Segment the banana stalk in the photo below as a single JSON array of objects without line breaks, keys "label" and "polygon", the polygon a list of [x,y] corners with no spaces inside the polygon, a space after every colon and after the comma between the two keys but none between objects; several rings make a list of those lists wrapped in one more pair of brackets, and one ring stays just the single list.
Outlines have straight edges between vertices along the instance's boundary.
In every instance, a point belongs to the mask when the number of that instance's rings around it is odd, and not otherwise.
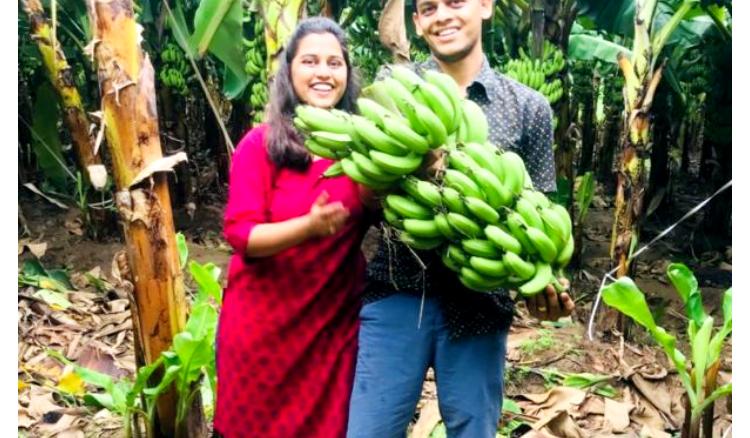
[{"label": "banana stalk", "polygon": [[[184,287],[177,248],[167,181],[163,172],[143,175],[142,171],[162,158],[157,118],[153,68],[149,59],[139,45],[140,35],[134,16],[132,0],[88,0],[87,4],[94,41],[91,45],[97,65],[106,138],[113,162],[113,174],[116,187],[116,203],[123,225],[136,305],[132,310],[141,336],[135,343],[140,343],[146,363],[153,363],[171,344],[174,336],[185,327],[186,305]],[[176,390],[170,389],[157,400],[158,425],[157,430],[168,436],[185,436],[195,431],[175,430]],[[196,428],[202,428],[202,423],[192,418],[185,422]]]},{"label": "banana stalk", "polygon": [[94,139],[89,133],[90,122],[83,106],[81,98],[74,82],[71,69],[60,46],[55,39],[51,26],[45,15],[43,7],[40,0],[24,0],[23,5],[31,26],[32,38],[37,44],[47,73],[61,101],[64,114],[64,121],[71,135],[73,142],[73,147],[81,174],[89,181],[89,166],[102,163],[100,158],[94,154]]}]

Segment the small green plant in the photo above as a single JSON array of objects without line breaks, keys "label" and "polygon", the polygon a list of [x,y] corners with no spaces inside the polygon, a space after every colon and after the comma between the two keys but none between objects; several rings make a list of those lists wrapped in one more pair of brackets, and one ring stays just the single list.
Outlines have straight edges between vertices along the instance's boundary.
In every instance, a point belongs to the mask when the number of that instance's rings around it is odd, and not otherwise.
[{"label": "small green plant", "polygon": [[554,345],[554,341],[551,330],[541,329],[537,331],[538,336],[532,339],[528,339],[519,344],[519,348],[523,354],[527,356],[542,351],[550,349]]},{"label": "small green plant", "polygon": [[667,268],[667,275],[684,303],[688,322],[686,330],[691,350],[689,360],[676,346],[676,336],[657,325],[647,304],[643,293],[629,277],[623,277],[603,289],[602,296],[605,303],[623,313],[647,329],[653,339],[660,345],[675,368],[687,393],[690,408],[684,422],[681,436],[685,438],[696,438],[700,437],[701,421],[706,430],[710,430],[713,422],[712,409],[713,403],[718,399],[732,393],[732,382],[717,387],[717,378],[720,365],[720,353],[726,337],[730,335],[732,330],[732,288],[725,291],[722,304],[723,325],[714,333],[714,319],[706,313],[702,300],[702,294],[697,281],[691,270],[683,264],[673,263]]},{"label": "small green plant", "polygon": [[[178,397],[175,430],[183,430],[187,412],[197,394],[202,394],[215,400],[216,391],[215,339],[221,300],[220,269],[212,263],[200,264],[194,261],[187,263],[188,251],[184,236],[179,232],[176,237],[181,266],[187,266],[197,286],[188,320],[183,331],[175,335],[171,348],[163,352],[159,358],[149,365],[139,369],[134,380],[130,378],[115,380],[110,376],[74,364],[57,351],[49,351],[50,355],[73,367],[73,371],[85,382],[103,391],[85,394],[84,402],[100,406],[123,417],[127,438],[140,429],[138,418],[143,418],[148,428],[152,423],[157,398],[174,384]],[[34,265],[19,275],[19,284],[39,284],[50,279],[47,272]],[[161,370],[161,379],[152,386],[146,385],[157,370]]]}]

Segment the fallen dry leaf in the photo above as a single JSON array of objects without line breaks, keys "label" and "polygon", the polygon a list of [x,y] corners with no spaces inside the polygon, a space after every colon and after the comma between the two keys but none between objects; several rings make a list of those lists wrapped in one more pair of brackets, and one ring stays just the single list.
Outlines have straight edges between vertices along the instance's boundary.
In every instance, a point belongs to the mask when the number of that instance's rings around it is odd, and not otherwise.
[{"label": "fallen dry leaf", "polygon": [[631,411],[634,407],[631,403],[615,401],[609,398],[604,398],[604,415],[609,424],[614,432],[623,432],[629,426],[630,422],[629,416]]},{"label": "fallen dry leaf", "polygon": [[566,411],[551,411],[539,419],[539,421],[533,424],[532,429],[539,430],[546,427],[555,437],[564,438],[584,438],[585,436],[584,432],[580,429]]},{"label": "fallen dry leaf", "polygon": [[525,408],[524,412],[530,415],[540,416],[540,411],[566,411],[573,406],[580,405],[586,398],[586,391],[575,388],[559,386],[543,394],[522,394],[521,396],[535,403]]},{"label": "fallen dry leaf", "polygon": [[646,424],[640,431],[640,438],[671,438],[672,436],[671,434],[666,432],[662,430],[656,429]]}]

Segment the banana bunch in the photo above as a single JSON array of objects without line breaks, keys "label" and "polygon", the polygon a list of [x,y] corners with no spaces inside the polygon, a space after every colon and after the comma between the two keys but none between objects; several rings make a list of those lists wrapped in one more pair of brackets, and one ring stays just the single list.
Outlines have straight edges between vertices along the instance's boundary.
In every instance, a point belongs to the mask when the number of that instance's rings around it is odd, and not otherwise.
[{"label": "banana bunch", "polygon": [[245,53],[245,71],[251,78],[251,86],[249,99],[254,123],[260,123],[263,119],[263,111],[268,99],[267,84],[267,72],[265,58],[264,26],[262,18],[255,17],[252,35],[250,39],[243,39],[243,44],[247,49]]},{"label": "banana bunch", "polygon": [[436,213],[435,220],[449,226],[440,228],[449,244],[443,248],[442,262],[458,274],[460,281],[468,288],[479,291],[485,291],[503,287],[515,287],[525,296],[535,295],[548,284],[556,282],[552,268],[562,268],[569,262],[573,249],[572,226],[567,212],[563,207],[553,205],[543,193],[534,190],[522,159],[512,151],[500,151],[490,143],[467,143],[448,148],[446,164],[440,186],[443,197],[442,208]]},{"label": "banana bunch", "polygon": [[185,78],[189,73],[189,68],[185,60],[185,57],[181,49],[173,43],[168,42],[160,54],[160,58],[162,63],[159,74],[159,78],[164,85],[178,93],[184,96],[188,94],[187,82]]},{"label": "banana bunch", "polygon": [[458,87],[450,76],[432,71],[426,72],[423,78],[414,72],[402,66],[393,66],[392,71],[393,75],[368,86],[357,101],[358,114],[349,114],[336,110],[327,110],[303,105],[297,107],[294,123],[306,136],[305,145],[314,154],[339,161],[330,172],[334,175],[343,173],[359,183],[378,190],[393,190],[399,181],[420,168],[428,151],[439,148],[449,141],[485,141],[488,134],[487,122],[479,106],[460,97]]},{"label": "banana bunch", "polygon": [[555,77],[565,68],[565,60],[562,51],[545,39],[542,59],[531,59],[525,52],[523,48],[519,48],[520,58],[510,60],[505,64],[504,69],[506,75],[542,93],[549,101],[551,105],[557,102],[562,96],[563,92],[561,79]]},{"label": "banana bunch", "polygon": [[[387,193],[383,199],[383,213],[386,224],[402,242],[414,249],[440,251],[444,265],[456,272],[461,282],[472,290],[487,291],[502,287],[514,287],[525,296],[534,295],[556,280],[555,270],[563,269],[573,254],[572,223],[565,208],[551,203],[543,193],[534,190],[522,158],[514,152],[500,150],[488,141],[488,123],[482,109],[470,100],[462,99],[452,78],[441,73],[427,71],[422,77],[403,67],[393,67],[391,77],[375,82],[364,90],[357,102],[358,114],[303,105],[297,107],[294,124],[305,136],[305,146],[315,155],[337,160],[326,172],[326,176],[347,175],[356,182]],[[426,153],[436,149],[443,156],[442,167],[433,178],[423,179],[414,174],[422,166]]]}]

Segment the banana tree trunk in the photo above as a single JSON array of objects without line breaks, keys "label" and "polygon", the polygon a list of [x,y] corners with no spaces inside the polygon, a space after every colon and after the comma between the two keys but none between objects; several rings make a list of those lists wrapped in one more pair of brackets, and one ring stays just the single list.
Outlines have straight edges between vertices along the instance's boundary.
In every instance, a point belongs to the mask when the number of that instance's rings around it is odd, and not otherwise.
[{"label": "banana tree trunk", "polygon": [[617,277],[629,275],[631,246],[639,241],[644,200],[647,187],[647,181],[644,171],[644,160],[651,145],[650,132],[651,119],[650,112],[653,96],[661,78],[662,67],[657,68],[653,74],[649,73],[642,76],[636,74],[634,66],[626,56],[620,55],[618,61],[626,79],[626,114],[622,150],[617,171],[617,182],[613,230],[610,251],[610,255],[617,265]]},{"label": "banana tree trunk", "polygon": [[[102,109],[107,143],[112,157],[114,179],[116,187],[116,204],[123,224],[129,263],[132,275],[136,305],[133,309],[138,321],[143,353],[147,363],[151,363],[170,347],[174,335],[184,328],[186,315],[186,302],[176,243],[169,193],[164,172],[148,174],[147,167],[162,159],[158,127],[153,67],[138,43],[140,37],[135,20],[131,0],[87,0],[93,37],[93,50],[96,61],[102,101]],[[157,400],[158,425],[154,430],[166,436],[175,436],[174,423],[177,400],[176,391],[172,388]],[[147,176],[140,181],[135,178],[145,170]]]},{"label": "banana tree trunk", "polygon": [[84,109],[80,95],[74,81],[71,69],[59,44],[53,44],[54,36],[40,0],[24,0],[23,7],[28,16],[33,40],[37,43],[47,73],[61,101],[64,115],[64,121],[72,138],[73,148],[80,171],[84,178],[89,182],[89,166],[101,164],[100,158],[94,154],[94,140],[89,132],[90,122]]},{"label": "banana tree trunk", "polygon": [[596,138],[595,109],[595,95],[594,90],[598,89],[598,81],[595,77],[594,82],[594,86],[586,90],[587,91],[581,98],[583,108],[582,113],[582,141],[580,162],[578,170],[579,175],[591,170],[594,156],[594,146]]}]

